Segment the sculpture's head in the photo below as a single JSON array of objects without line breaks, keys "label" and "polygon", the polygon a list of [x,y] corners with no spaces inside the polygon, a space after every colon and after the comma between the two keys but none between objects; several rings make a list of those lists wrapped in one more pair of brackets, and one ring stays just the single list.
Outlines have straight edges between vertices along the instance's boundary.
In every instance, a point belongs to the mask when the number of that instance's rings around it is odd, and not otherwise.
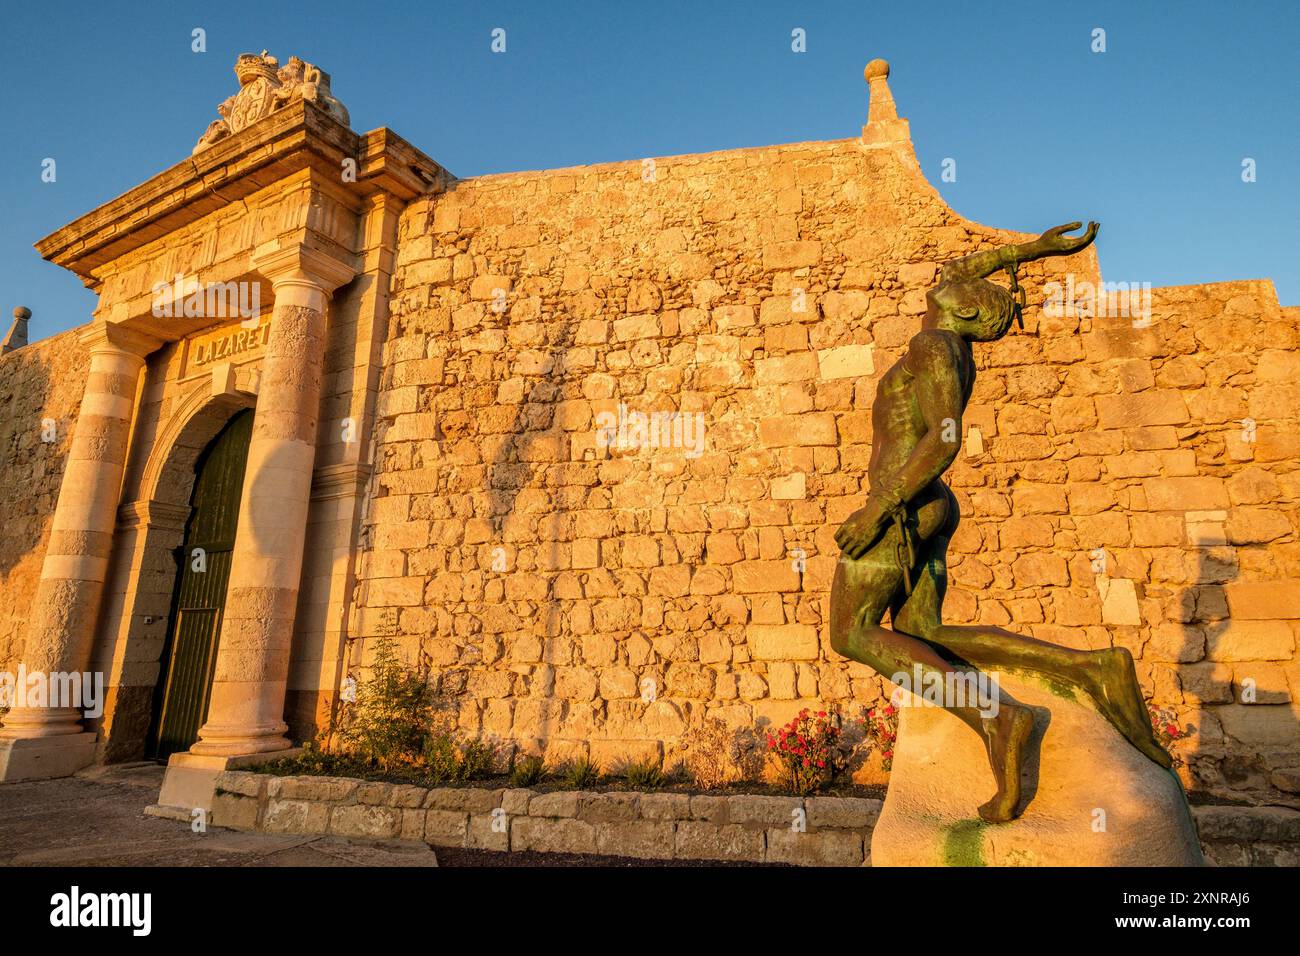
[{"label": "sculpture's head", "polygon": [[941,284],[927,293],[927,323],[950,329],[969,341],[995,342],[1006,334],[1015,316],[1015,298],[1006,288],[983,279],[968,279]]}]

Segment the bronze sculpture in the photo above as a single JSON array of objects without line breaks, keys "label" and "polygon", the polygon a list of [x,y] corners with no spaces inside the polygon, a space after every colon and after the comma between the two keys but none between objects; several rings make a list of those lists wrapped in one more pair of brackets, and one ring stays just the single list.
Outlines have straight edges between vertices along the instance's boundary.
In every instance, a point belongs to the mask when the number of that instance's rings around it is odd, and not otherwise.
[{"label": "bronze sculpture", "polygon": [[[971,343],[1001,340],[1020,311],[1016,270],[1020,263],[1081,251],[1094,241],[1098,226],[1092,222],[1081,236],[1066,235],[1082,225],[1076,222],[1050,229],[1032,242],[977,253],[943,264],[939,284],[929,292],[921,331],[910,342],[905,355],[880,378],[872,411],[873,441],[867,504],[844,521],[834,537],[841,550],[831,592],[831,642],[837,653],[875,668],[883,676],[918,673],[944,680],[960,666],[1034,671],[1087,692],[1105,716],[1135,748],[1164,768],[1172,762],[1152,733],[1130,652],[1121,647],[1087,652],[1054,645],[991,626],[943,625],[941,611],[946,584],[946,549],[959,520],[958,502],[941,477],[956,457],[961,441],[961,418],[971,394],[976,371]],[[1024,705],[1002,698],[993,716],[948,700],[942,704],[983,739],[997,785],[996,795],[978,809],[982,819],[1002,823],[1020,815],[1020,773],[1035,720]],[[1010,291],[985,278],[1004,268],[1012,279]],[[892,629],[880,626],[886,610],[890,610]]]}]

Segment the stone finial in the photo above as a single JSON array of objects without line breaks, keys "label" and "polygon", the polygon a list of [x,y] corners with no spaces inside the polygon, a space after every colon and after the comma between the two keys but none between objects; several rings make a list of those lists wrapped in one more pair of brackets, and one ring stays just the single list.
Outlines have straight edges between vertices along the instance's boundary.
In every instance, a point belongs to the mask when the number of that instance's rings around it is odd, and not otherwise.
[{"label": "stone finial", "polygon": [[29,341],[28,334],[28,323],[32,314],[31,310],[20,305],[13,310],[14,320],[6,336],[0,344],[0,354],[6,354],[27,345]]},{"label": "stone finial", "polygon": [[219,105],[217,109],[222,118],[211,123],[192,151],[196,153],[246,128],[261,119],[297,99],[313,102],[345,127],[350,123],[348,111],[331,92],[329,74],[293,55],[282,68],[277,59],[264,50],[259,54],[246,53],[239,56],[234,68],[241,89]]},{"label": "stone finial", "polygon": [[864,71],[864,76],[869,86],[869,112],[868,125],[897,119],[896,107],[887,82],[890,71],[888,61],[881,59],[875,59],[868,63]]},{"label": "stone finial", "polygon": [[869,62],[866,66],[864,72],[865,79],[869,83],[876,77],[888,79],[890,71],[890,66],[887,60],[876,58]]},{"label": "stone finial", "polygon": [[888,84],[890,65],[885,59],[874,59],[865,66],[864,77],[869,86],[869,108],[867,125],[863,127],[862,136],[865,145],[883,145],[904,142],[910,143],[910,132],[907,121],[898,117],[896,106]]}]

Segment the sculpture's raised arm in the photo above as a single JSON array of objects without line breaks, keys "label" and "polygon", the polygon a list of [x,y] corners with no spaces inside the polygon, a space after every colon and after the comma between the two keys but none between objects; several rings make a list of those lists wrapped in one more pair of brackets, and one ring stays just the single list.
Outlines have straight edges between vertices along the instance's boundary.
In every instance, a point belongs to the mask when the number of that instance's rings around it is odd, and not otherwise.
[{"label": "sculpture's raised arm", "polygon": [[1081,250],[1091,244],[1097,234],[1098,226],[1097,222],[1089,222],[1087,230],[1080,236],[1069,236],[1065,234],[1079,228],[1083,224],[1077,221],[1048,229],[1037,239],[1027,243],[1007,245],[993,250],[979,252],[944,264],[941,271],[941,281],[945,282],[984,278],[995,272],[1014,265],[1051,256],[1068,255]]}]

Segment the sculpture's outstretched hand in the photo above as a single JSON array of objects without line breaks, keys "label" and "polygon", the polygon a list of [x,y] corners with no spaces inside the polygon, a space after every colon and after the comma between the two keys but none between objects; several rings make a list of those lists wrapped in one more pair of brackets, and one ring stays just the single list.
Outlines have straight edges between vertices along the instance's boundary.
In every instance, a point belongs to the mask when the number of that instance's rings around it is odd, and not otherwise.
[{"label": "sculpture's outstretched hand", "polygon": [[942,282],[984,278],[997,271],[1047,257],[1069,255],[1084,249],[1094,241],[1100,225],[1091,221],[1081,236],[1066,235],[1082,226],[1082,222],[1076,221],[1049,229],[1031,242],[1005,246],[979,252],[945,263],[942,269]]},{"label": "sculpture's outstretched hand", "polygon": [[1068,255],[1081,250],[1091,244],[1097,235],[1098,223],[1091,220],[1082,236],[1069,236],[1065,234],[1080,228],[1082,222],[1076,221],[1052,228],[1042,233],[1034,245],[1039,246],[1045,255]]}]

